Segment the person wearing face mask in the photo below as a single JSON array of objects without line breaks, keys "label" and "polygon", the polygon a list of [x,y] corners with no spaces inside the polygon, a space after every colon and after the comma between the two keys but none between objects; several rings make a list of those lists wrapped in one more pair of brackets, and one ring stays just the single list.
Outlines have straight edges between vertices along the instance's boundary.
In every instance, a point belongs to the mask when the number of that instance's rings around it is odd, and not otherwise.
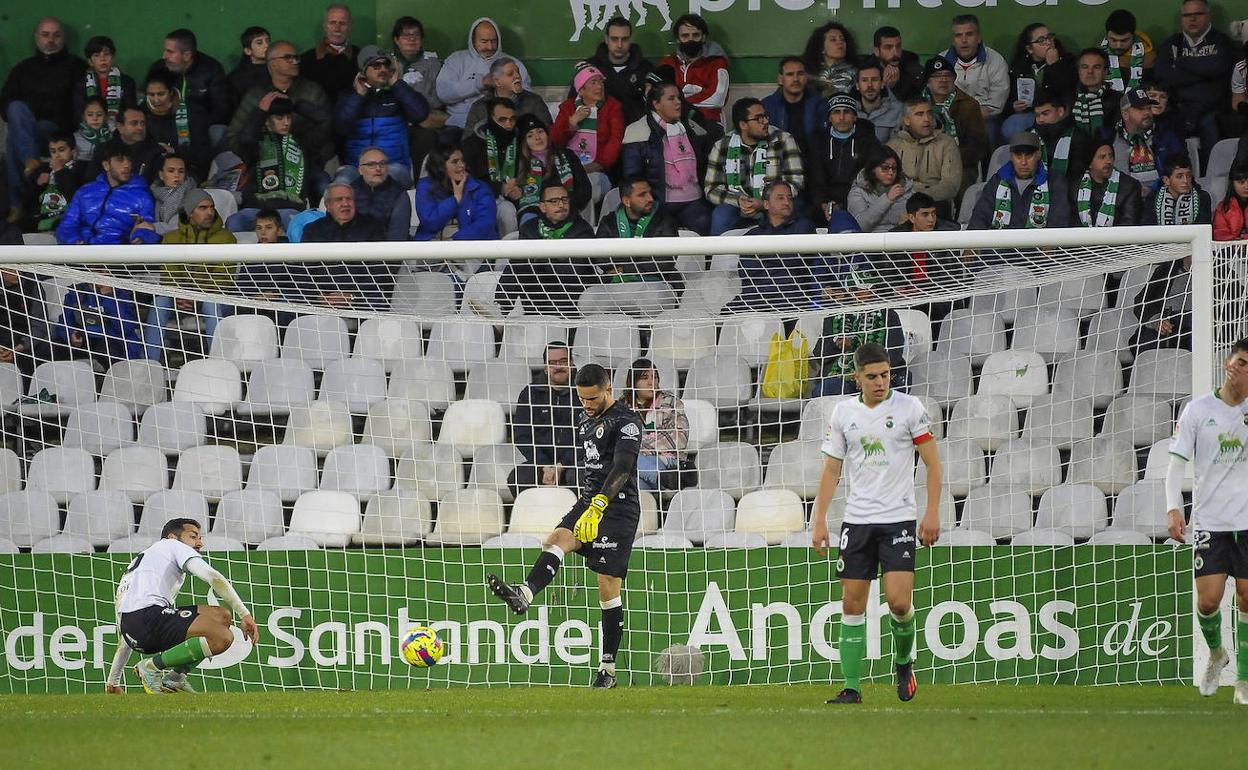
[{"label": "person wearing face mask", "polygon": [[677,51],[664,57],[659,64],[671,67],[675,75],[675,82],[687,102],[697,108],[706,119],[719,122],[726,102],[730,83],[728,70],[729,62],[720,44],[709,40],[709,27],[700,15],[691,13],[679,17],[672,26],[677,45]]},{"label": "person wearing face mask", "polygon": [[827,222],[834,212],[845,209],[850,188],[867,158],[880,150],[880,143],[870,122],[859,118],[859,104],[852,95],[843,94],[832,97],[827,103],[828,130],[812,148],[810,175],[810,197],[813,206],[818,206],[822,222]]}]

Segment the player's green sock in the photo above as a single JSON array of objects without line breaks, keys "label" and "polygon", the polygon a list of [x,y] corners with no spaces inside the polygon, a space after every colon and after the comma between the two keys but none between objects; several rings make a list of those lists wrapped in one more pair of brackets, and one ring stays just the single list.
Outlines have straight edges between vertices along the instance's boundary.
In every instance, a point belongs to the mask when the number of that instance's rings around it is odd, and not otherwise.
[{"label": "player's green sock", "polygon": [[1218,649],[1222,646],[1221,629],[1221,609],[1215,611],[1210,615],[1206,616],[1197,611],[1197,620],[1203,636],[1210,650]]},{"label": "player's green sock", "polygon": [[896,665],[904,664],[912,661],[916,628],[914,611],[912,607],[902,616],[890,614],[890,628],[892,633],[894,646],[894,658]]},{"label": "player's green sock", "polygon": [[195,664],[211,656],[211,652],[207,640],[202,637],[193,637],[153,657],[153,663],[157,669],[164,669]]},{"label": "player's green sock", "polygon": [[1248,681],[1248,612],[1240,611],[1238,616],[1237,631],[1237,681]]},{"label": "player's green sock", "polygon": [[866,615],[844,615],[841,622],[839,648],[841,668],[846,688],[859,691],[863,663],[866,652]]}]

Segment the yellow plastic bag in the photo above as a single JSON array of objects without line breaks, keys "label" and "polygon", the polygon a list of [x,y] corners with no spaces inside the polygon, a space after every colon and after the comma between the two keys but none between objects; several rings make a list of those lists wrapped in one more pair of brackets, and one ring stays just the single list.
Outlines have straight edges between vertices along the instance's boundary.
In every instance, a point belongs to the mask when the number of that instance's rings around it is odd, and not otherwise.
[{"label": "yellow plastic bag", "polygon": [[795,329],[786,340],[778,332],[772,335],[769,352],[762,383],[762,396],[769,398],[799,398],[804,395],[809,375],[809,345],[806,336],[801,332]]}]

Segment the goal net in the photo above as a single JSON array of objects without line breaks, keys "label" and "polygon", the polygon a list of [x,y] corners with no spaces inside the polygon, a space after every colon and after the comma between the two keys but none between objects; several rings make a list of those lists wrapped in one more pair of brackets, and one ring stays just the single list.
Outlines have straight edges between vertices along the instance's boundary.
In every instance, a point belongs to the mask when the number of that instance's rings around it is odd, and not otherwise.
[{"label": "goal net", "polygon": [[[626,620],[619,670],[626,684],[826,682],[836,678],[840,605],[834,561],[810,550],[812,509],[824,461],[820,446],[833,405],[853,395],[852,350],[869,340],[890,350],[894,388],[923,399],[942,458],[941,542],[917,553],[918,675],[923,681],[1094,684],[1190,681],[1194,649],[1190,550],[1167,543],[1162,479],[1173,421],[1187,398],[1210,388],[1222,350],[1245,332],[1244,248],[1211,249],[1207,227],[1067,231],[434,243],[164,247],[22,247],[3,249],[6,353],[0,369],[4,448],[0,449],[0,691],[99,691],[116,644],[112,593],[127,564],[176,516],[202,522],[205,557],[234,583],[262,627],[257,649],[242,641],[201,665],[191,681],[210,690],[587,684],[598,661],[599,611],[595,577],[575,555],[521,620],[488,595],[485,573],[523,580],[545,537],[577,501],[579,453],[571,423],[580,412],[567,368],[596,362],[611,370],[614,395],[637,408],[647,425],[640,471],[642,513],[623,594]],[[891,677],[891,641],[883,595],[873,586],[868,612],[868,680]],[[423,671],[402,663],[397,638],[415,623],[432,625],[447,645],[441,664]],[[203,584],[189,580],[178,603],[218,603]],[[826,517],[836,541],[848,486],[842,483]],[[921,512],[929,493],[920,463],[913,493]]]}]

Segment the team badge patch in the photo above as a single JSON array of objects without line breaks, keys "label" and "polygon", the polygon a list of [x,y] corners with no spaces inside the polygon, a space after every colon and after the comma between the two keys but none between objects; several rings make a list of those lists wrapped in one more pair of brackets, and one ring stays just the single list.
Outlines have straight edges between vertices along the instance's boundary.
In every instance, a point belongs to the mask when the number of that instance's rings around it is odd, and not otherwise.
[{"label": "team badge patch", "polygon": [[631,423],[627,423],[622,427],[621,432],[625,437],[634,438],[638,437],[639,433],[639,430],[635,424]]},{"label": "team badge patch", "polygon": [[886,418],[886,428],[891,429],[894,427],[894,423],[893,418],[890,416]]},{"label": "team badge patch", "polygon": [[603,437],[604,433],[604,426],[600,425],[596,428],[595,436],[599,439]]}]

